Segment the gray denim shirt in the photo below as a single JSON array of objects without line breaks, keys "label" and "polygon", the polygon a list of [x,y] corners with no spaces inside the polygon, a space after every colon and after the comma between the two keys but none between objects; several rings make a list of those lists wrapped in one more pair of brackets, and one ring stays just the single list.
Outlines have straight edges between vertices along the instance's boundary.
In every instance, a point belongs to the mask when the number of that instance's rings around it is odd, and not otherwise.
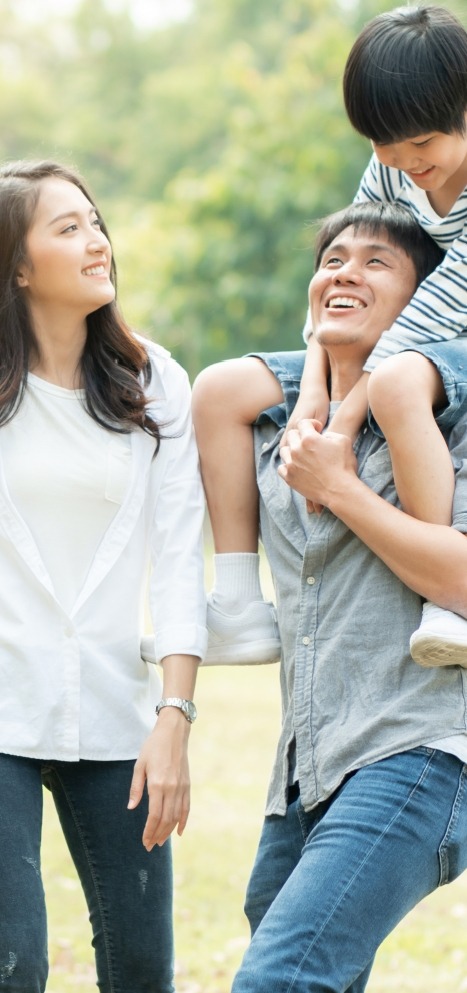
[{"label": "gray denim shirt", "polygon": [[[271,421],[254,428],[260,496],[261,534],[274,579],[283,652],[281,664],[282,724],[268,795],[266,814],[285,814],[287,802],[287,786],[293,778],[299,780],[302,804],[309,810],[331,795],[348,773],[390,755],[445,736],[466,731],[467,671],[458,667],[424,669],[413,661],[409,653],[409,638],[420,622],[422,599],[401,582],[373,552],[327,509],[320,516],[307,514],[304,499],[292,491],[278,475],[280,433]],[[387,444],[365,426],[356,444],[359,477],[390,504],[398,505]],[[456,471],[454,527],[467,533],[467,418],[461,419],[448,440]]]}]

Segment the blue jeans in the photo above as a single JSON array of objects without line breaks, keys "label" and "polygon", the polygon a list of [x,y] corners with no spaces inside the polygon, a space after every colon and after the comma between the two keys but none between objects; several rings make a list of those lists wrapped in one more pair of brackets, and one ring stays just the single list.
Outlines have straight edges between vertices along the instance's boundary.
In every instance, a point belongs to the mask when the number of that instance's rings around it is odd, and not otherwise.
[{"label": "blue jeans", "polygon": [[147,797],[133,812],[126,809],[134,761],[96,762],[46,762],[0,754],[0,990],[9,993],[44,993],[48,974],[46,913],[40,863],[43,783],[51,790],[68,847],[76,867],[88,905],[93,935],[99,991],[107,993],[173,993],[172,890],[172,871],[170,841],[146,853],[141,841],[147,810]]},{"label": "blue jeans", "polygon": [[305,812],[298,797],[289,804],[287,816],[267,816],[247,893],[246,910],[253,936],[232,988],[235,993],[363,993],[378,946],[410,909],[435,888],[454,879],[467,865],[467,768],[455,756],[421,746],[363,768],[348,777],[332,797],[309,812]]}]

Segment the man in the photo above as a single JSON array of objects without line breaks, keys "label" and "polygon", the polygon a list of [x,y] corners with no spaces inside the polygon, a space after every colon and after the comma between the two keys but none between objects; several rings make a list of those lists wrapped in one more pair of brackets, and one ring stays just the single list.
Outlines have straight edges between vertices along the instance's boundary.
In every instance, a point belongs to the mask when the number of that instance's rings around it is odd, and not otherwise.
[{"label": "man", "polygon": [[[467,672],[459,667],[421,668],[409,655],[409,639],[420,620],[422,597],[467,616],[467,418],[462,419],[447,439],[457,474],[452,528],[415,521],[399,509],[387,444],[367,423],[353,448],[344,435],[322,432],[317,422],[304,421],[284,439],[276,426],[286,422],[299,387],[299,374],[291,381],[289,355],[261,356],[282,385],[286,410],[265,412],[256,431],[257,471],[261,497],[262,538],[274,576],[283,653],[281,675],[283,723],[269,791],[265,823],[247,894],[246,907],[253,937],[233,985],[233,993],[363,993],[377,948],[402,917],[436,886],[454,879],[467,866]],[[403,209],[394,205],[366,203],[348,208],[327,220],[318,239],[318,268],[309,288],[314,333],[329,355],[332,414],[355,383],[378,337],[411,298],[418,283],[439,261],[438,249]],[[324,510],[310,515],[306,502]]]}]

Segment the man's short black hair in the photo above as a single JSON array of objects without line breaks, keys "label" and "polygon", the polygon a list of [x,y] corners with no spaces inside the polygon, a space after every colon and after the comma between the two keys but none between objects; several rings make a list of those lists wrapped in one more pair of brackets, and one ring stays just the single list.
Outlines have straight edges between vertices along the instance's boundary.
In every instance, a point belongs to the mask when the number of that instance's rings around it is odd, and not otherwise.
[{"label": "man's short black hair", "polygon": [[378,144],[388,144],[434,131],[464,134],[467,105],[467,32],[454,15],[444,8],[436,6],[408,6],[379,15],[366,25],[353,45],[345,67],[343,84],[345,105],[350,122],[358,132]]},{"label": "man's short black hair", "polygon": [[348,227],[365,232],[373,236],[384,235],[390,243],[402,249],[411,259],[415,268],[417,286],[438,266],[444,257],[444,252],[417,222],[411,213],[399,204],[369,201],[352,205],[327,217],[320,228],[315,244],[315,269],[319,268],[323,254],[339,234]]}]

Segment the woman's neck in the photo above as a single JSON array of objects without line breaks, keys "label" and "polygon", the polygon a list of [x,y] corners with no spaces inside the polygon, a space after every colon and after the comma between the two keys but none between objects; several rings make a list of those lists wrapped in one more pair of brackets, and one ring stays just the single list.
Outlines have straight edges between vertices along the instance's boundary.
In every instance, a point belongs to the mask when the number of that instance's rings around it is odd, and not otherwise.
[{"label": "woman's neck", "polygon": [[80,322],[66,326],[63,322],[59,325],[51,322],[46,326],[42,323],[34,322],[34,331],[37,344],[37,348],[31,356],[29,370],[39,377],[56,385],[69,389],[78,389],[81,385],[81,361],[85,344],[87,331],[86,325]]}]

